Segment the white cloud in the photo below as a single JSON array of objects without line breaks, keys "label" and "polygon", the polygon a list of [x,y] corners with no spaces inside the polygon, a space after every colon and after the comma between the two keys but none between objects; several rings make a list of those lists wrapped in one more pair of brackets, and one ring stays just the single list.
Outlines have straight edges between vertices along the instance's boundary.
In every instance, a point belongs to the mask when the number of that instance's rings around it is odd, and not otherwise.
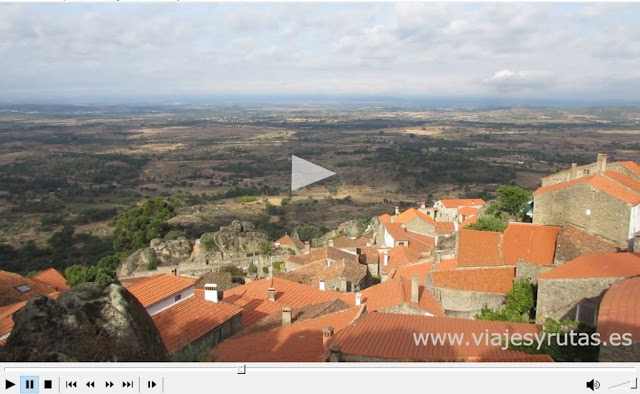
[{"label": "white cloud", "polygon": [[503,69],[494,73],[491,77],[484,79],[483,83],[493,86],[500,91],[509,91],[527,89],[542,89],[548,86],[553,81],[553,73],[545,70],[536,70],[514,71],[507,69]]}]

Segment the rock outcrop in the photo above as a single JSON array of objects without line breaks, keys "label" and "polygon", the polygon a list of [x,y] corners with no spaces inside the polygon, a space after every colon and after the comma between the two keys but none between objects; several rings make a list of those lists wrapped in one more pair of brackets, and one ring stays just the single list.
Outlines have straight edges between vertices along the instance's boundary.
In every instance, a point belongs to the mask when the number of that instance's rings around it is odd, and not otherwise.
[{"label": "rock outcrop", "polygon": [[97,362],[114,361],[168,361],[168,355],[160,336],[151,318],[139,302],[121,286],[113,284],[103,288],[91,282],[69,290],[63,293],[55,300],[47,296],[37,296],[29,300],[27,305],[13,315],[15,325],[5,347],[5,355],[12,361],[93,361]]},{"label": "rock outcrop", "polygon": [[121,264],[118,270],[118,277],[124,277],[130,276],[136,272],[147,270],[150,263],[154,262],[158,266],[171,266],[180,264],[190,257],[193,248],[191,242],[183,237],[173,240],[166,240],[159,238],[154,239],[150,241],[150,247],[138,250],[125,259]]},{"label": "rock outcrop", "polygon": [[216,232],[203,234],[197,242],[190,259],[190,263],[195,264],[208,264],[221,262],[239,258],[243,258],[250,254],[256,254],[260,252],[261,245],[266,242],[271,242],[265,233],[256,230],[254,225],[249,222],[235,220],[228,226],[223,226]]}]

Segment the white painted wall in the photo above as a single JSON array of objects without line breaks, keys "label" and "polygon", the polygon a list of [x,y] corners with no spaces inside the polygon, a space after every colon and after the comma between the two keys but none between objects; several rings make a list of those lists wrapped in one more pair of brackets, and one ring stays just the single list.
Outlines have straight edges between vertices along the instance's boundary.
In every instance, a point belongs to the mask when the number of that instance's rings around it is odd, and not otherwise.
[{"label": "white painted wall", "polygon": [[389,234],[384,226],[383,227],[383,232],[384,242],[386,247],[393,248],[395,245],[395,241],[393,237]]},{"label": "white painted wall", "polygon": [[631,212],[629,230],[629,235],[628,239],[633,239],[634,235],[639,232],[640,232],[640,205],[636,205],[638,206],[632,207]]},{"label": "white painted wall", "polygon": [[[150,316],[153,316],[158,313],[178,303],[183,301],[188,298],[192,297],[194,294],[195,285],[174,294],[153,304],[148,306],[146,309]],[[180,300],[176,302],[174,298],[178,295],[181,295]]]}]

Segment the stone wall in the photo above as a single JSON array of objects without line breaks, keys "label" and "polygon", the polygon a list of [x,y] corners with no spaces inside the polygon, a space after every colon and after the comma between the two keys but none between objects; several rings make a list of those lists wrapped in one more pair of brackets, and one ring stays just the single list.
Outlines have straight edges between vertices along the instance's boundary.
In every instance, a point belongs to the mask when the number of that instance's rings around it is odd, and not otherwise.
[{"label": "stone wall", "polygon": [[408,231],[410,231],[431,236],[436,236],[435,225],[420,218],[416,217],[405,224]]},{"label": "stone wall", "polygon": [[467,291],[433,287],[432,292],[434,296],[439,302],[448,317],[472,318],[482,310],[485,305],[490,308],[498,308],[506,304],[506,295],[503,294]]},{"label": "stone wall", "polygon": [[430,312],[413,306],[409,304],[404,303],[384,309],[377,311],[379,312],[399,314],[403,314],[420,315],[424,316],[426,312]]},{"label": "stone wall", "polygon": [[621,249],[618,245],[601,237],[589,233],[583,229],[572,225],[567,225],[563,227],[558,236],[555,253],[554,262],[556,266],[561,265],[578,257],[584,254],[605,253],[615,253],[620,251]]},{"label": "stone wall", "polygon": [[516,269],[515,280],[517,281],[525,279],[529,279],[533,285],[537,285],[537,276],[556,267],[553,266],[542,266],[528,263],[520,259],[517,264]]},{"label": "stone wall", "polygon": [[584,279],[540,279],[538,282],[536,317],[536,323],[542,323],[546,317],[550,317],[556,320],[561,320],[565,318],[575,319],[577,306],[582,301],[589,301],[597,306],[600,302],[607,289],[617,280],[622,278],[588,278]]},{"label": "stone wall", "polygon": [[636,340],[632,342],[631,346],[621,346],[601,345],[599,353],[599,362],[640,362],[640,340]]},{"label": "stone wall", "polygon": [[616,199],[601,191],[585,183],[581,183],[534,196],[534,210],[533,223],[538,224],[562,226],[569,223],[583,228],[589,232],[610,240],[624,248],[628,248],[629,228],[632,207],[628,204]]}]

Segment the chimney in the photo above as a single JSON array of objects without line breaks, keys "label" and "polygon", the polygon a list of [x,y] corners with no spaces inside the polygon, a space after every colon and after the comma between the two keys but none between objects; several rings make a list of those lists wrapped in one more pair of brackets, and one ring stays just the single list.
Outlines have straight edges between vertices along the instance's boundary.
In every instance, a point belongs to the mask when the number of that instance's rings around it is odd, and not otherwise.
[{"label": "chimney", "polygon": [[572,163],[571,166],[570,176],[570,180],[572,180],[576,178],[577,174],[577,163]]},{"label": "chimney", "polygon": [[348,282],[346,278],[340,278],[340,291],[343,292],[347,292],[348,284]]},{"label": "chimney", "polygon": [[607,164],[607,154],[601,153],[597,155],[597,170],[599,174],[604,174],[606,170]]},{"label": "chimney", "polygon": [[323,280],[322,278],[319,282],[319,290],[325,291],[324,290],[326,289],[325,284],[324,278]]},{"label": "chimney", "polygon": [[388,250],[384,250],[384,258],[383,263],[384,261],[384,266],[387,266],[388,264],[389,257],[387,251]]},{"label": "chimney", "polygon": [[436,250],[436,253],[435,261],[438,265],[441,261],[442,251],[438,250],[437,252]]},{"label": "chimney", "polygon": [[328,245],[329,247],[333,247],[334,245],[334,241],[335,240],[332,239],[328,240]]},{"label": "chimney", "polygon": [[418,303],[419,301],[419,276],[417,275],[412,275],[411,290],[411,302],[414,303]]},{"label": "chimney", "polygon": [[268,297],[269,301],[275,301],[275,288],[271,287],[269,287],[268,290]]},{"label": "chimney", "polygon": [[323,328],[323,347],[326,349],[328,345],[328,343],[331,339],[333,336],[334,332],[334,328],[330,326]]},{"label": "chimney", "polygon": [[634,239],[633,238],[632,250],[636,253],[640,253],[640,232],[638,232],[637,234],[636,232]]},{"label": "chimney", "polygon": [[304,251],[305,253],[309,253],[310,251],[310,243],[309,241],[305,241],[304,244]]},{"label": "chimney", "polygon": [[395,206],[395,210],[394,213],[395,211],[394,215],[396,216],[399,215],[399,207],[397,206]]},{"label": "chimney", "polygon": [[268,269],[268,277],[269,279],[273,278],[273,266],[269,266]]},{"label": "chimney", "polygon": [[426,201],[422,201],[420,204],[420,209],[424,209],[422,210],[426,209]]},{"label": "chimney", "polygon": [[218,295],[217,284],[206,283],[204,287],[205,290],[204,295],[205,301],[209,301],[214,303],[218,303],[219,301]]},{"label": "chimney", "polygon": [[357,249],[356,247],[356,255],[360,256],[362,253],[362,249],[358,247]]},{"label": "chimney", "polygon": [[340,346],[331,346],[329,350],[329,356],[328,361],[331,362],[340,362],[342,358],[341,355],[341,350]]},{"label": "chimney", "polygon": [[325,260],[327,268],[328,267],[330,267],[332,262],[333,261],[329,258],[326,258]]},{"label": "chimney", "polygon": [[283,326],[290,325],[292,322],[292,311],[291,307],[286,306],[282,308],[282,324]]}]

